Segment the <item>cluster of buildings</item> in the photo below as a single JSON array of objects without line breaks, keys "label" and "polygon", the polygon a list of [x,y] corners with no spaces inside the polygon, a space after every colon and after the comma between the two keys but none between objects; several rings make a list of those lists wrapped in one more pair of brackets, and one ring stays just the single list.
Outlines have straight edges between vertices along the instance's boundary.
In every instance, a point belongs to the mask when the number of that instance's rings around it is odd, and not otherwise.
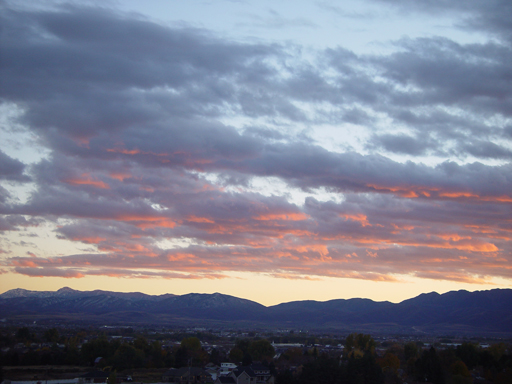
[{"label": "cluster of buildings", "polygon": [[274,384],[275,378],[271,373],[269,368],[259,363],[255,363],[248,366],[238,366],[232,363],[221,363],[221,367],[211,363],[202,368],[194,367],[184,367],[177,369],[173,368],[169,370],[162,376],[162,380],[166,383],[194,384],[203,383],[226,384]]},{"label": "cluster of buildings", "polygon": [[[255,363],[248,366],[238,366],[232,363],[222,363],[220,366],[210,363],[203,368],[194,367],[171,368],[162,375],[162,382],[157,384],[219,384],[274,384],[276,378],[271,373],[269,368],[259,363]],[[14,381],[6,380],[1,384],[107,384],[110,373],[98,370],[83,374],[73,379],[48,380]],[[131,377],[116,377],[117,383],[131,381]]]}]

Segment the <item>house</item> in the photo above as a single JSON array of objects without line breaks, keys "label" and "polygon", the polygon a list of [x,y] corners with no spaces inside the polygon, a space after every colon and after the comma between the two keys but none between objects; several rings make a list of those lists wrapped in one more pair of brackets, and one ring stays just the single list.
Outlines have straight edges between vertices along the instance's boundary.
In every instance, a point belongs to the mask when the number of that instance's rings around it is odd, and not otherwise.
[{"label": "house", "polygon": [[183,367],[178,369],[172,368],[166,372],[162,376],[162,381],[169,383],[185,383],[189,384],[206,383],[211,377],[204,369],[196,367]]},{"label": "house", "polygon": [[214,382],[214,384],[236,384],[236,382],[234,378],[230,376],[219,376]]},{"label": "house", "polygon": [[222,364],[221,362],[220,375],[226,375],[230,372],[237,368],[237,365],[233,363],[225,362],[223,362]]},{"label": "house", "polygon": [[78,377],[83,380],[81,381],[85,384],[94,383],[106,383],[109,375],[109,373],[101,371],[91,371],[93,372],[88,372]]},{"label": "house", "polygon": [[[274,379],[272,374],[271,376],[270,368],[261,364],[255,363],[250,366],[250,367],[256,376],[256,382],[259,383],[274,383]],[[272,378],[271,382],[269,380]]]},{"label": "house", "polygon": [[[264,366],[261,364],[253,364],[250,366],[242,366],[238,367],[231,372],[226,376],[222,376],[218,377],[214,384],[232,383],[239,384],[274,384],[275,380],[273,375],[271,375],[269,368]],[[231,378],[233,381],[228,380]]]},{"label": "house", "polygon": [[97,357],[94,362],[94,366],[97,367],[103,364],[104,362],[104,358],[102,357]]},{"label": "house", "polygon": [[220,373],[220,367],[212,363],[208,363],[204,368],[204,369],[209,376],[210,374],[211,380],[213,382],[216,380]]}]

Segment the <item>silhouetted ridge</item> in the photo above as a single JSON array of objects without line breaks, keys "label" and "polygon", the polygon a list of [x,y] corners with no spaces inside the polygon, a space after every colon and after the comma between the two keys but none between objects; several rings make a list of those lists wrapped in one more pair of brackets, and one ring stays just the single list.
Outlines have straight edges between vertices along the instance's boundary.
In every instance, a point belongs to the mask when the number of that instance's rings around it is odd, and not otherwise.
[{"label": "silhouetted ridge", "polygon": [[92,291],[80,291],[64,287],[55,292],[47,291],[42,292],[14,289],[0,295],[0,313],[6,318],[17,316],[52,318],[58,316],[74,316],[85,321],[117,321],[141,323],[165,323],[169,321],[224,322],[242,321],[254,324],[280,325],[285,324],[298,327],[354,327],[358,326],[391,327],[395,329],[432,330],[446,329],[512,333],[512,290],[504,289],[470,292],[463,290],[439,294],[435,292],[425,293],[397,304],[389,302],[376,302],[369,299],[339,299],[322,302],[310,300],[289,302],[267,307],[252,301],[218,293],[210,294],[193,293],[182,295],[149,295],[137,292],[127,293],[96,290]]}]

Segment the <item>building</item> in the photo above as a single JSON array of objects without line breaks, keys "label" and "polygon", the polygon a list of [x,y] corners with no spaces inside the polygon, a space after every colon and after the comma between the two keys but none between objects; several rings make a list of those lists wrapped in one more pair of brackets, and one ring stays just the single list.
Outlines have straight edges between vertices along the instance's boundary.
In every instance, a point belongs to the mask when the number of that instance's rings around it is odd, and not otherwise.
[{"label": "building", "polygon": [[201,383],[206,383],[211,377],[204,369],[196,367],[183,367],[178,369],[172,368],[166,372],[162,376],[162,381],[168,383],[196,384]]},{"label": "building", "polygon": [[98,383],[106,383],[109,375],[109,373],[101,371],[91,371],[93,372],[88,372],[84,374],[79,377],[81,383],[87,384]]},{"label": "building", "polygon": [[274,384],[275,380],[274,376],[270,373],[270,369],[266,367],[261,364],[253,364],[250,366],[242,366],[238,367],[225,376],[219,376],[215,382],[215,384],[226,384],[230,383],[239,384]]}]

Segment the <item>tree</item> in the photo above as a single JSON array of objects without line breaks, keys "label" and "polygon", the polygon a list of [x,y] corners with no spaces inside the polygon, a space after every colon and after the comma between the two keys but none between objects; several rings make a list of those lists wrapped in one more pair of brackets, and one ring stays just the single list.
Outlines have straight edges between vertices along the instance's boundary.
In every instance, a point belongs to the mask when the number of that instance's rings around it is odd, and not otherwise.
[{"label": "tree", "polygon": [[146,354],[150,349],[150,347],[148,343],[147,339],[142,336],[136,336],[138,337],[134,340],[133,344],[135,348],[145,352]]},{"label": "tree", "polygon": [[434,384],[444,384],[445,380],[440,360],[438,355],[433,346],[428,351],[424,351],[421,357],[417,360],[415,365],[416,373],[416,379],[419,381],[428,381]]},{"label": "tree", "polygon": [[59,338],[59,334],[57,329],[56,328],[52,328],[47,330],[46,330],[44,334],[44,337],[47,342],[56,343],[58,342]]},{"label": "tree", "polygon": [[247,339],[240,339],[236,341],[235,346],[236,347],[240,349],[243,353],[244,354],[249,352],[249,347],[251,343],[251,341]]},{"label": "tree", "polygon": [[81,350],[82,358],[88,363],[92,365],[97,357],[102,357],[108,360],[112,357],[117,349],[115,345],[110,343],[105,336],[99,338],[88,342],[83,344]]},{"label": "tree", "polygon": [[188,351],[186,347],[182,346],[180,346],[177,350],[175,354],[175,362],[174,367],[179,368],[184,367],[189,365],[189,360]]},{"label": "tree", "polygon": [[406,361],[412,358],[416,358],[418,353],[418,348],[416,343],[414,342],[409,342],[404,345],[404,351],[405,359]]},{"label": "tree", "polygon": [[294,348],[290,348],[283,353],[279,359],[283,359],[288,360],[289,364],[294,365],[301,365],[305,360],[303,348],[295,347]]},{"label": "tree", "polygon": [[251,355],[247,352],[246,352],[243,357],[242,361],[242,365],[244,366],[248,366],[252,364],[253,361]]},{"label": "tree", "polygon": [[162,368],[164,365],[164,356],[161,344],[159,341],[155,341],[150,344],[147,352],[146,355],[150,357],[150,359],[152,366],[158,368]]},{"label": "tree", "polygon": [[206,364],[208,361],[209,357],[207,353],[201,346],[200,340],[196,337],[191,337],[182,339],[181,345],[177,352],[176,357],[176,366],[186,366],[190,364],[194,366],[200,366]]},{"label": "tree", "polygon": [[185,348],[190,351],[196,351],[201,349],[201,345],[200,340],[196,337],[190,337],[188,338],[184,338],[181,343],[181,346]]},{"label": "tree", "polygon": [[19,340],[23,341],[27,341],[31,339],[33,335],[31,335],[29,328],[25,327],[21,327],[23,328],[19,328],[16,333],[16,338]]},{"label": "tree", "polygon": [[346,378],[345,382],[349,383],[368,384],[382,384],[384,381],[384,375],[380,366],[376,363],[375,358],[370,351],[366,351],[362,357],[358,358],[353,356],[349,358],[346,367]]},{"label": "tree", "polygon": [[277,374],[276,381],[277,384],[294,384],[295,382],[295,380],[292,373],[291,373],[289,369],[286,370]]},{"label": "tree", "polygon": [[257,361],[268,360],[272,360],[275,354],[275,350],[271,343],[267,339],[263,339],[250,343],[248,351],[253,361]]},{"label": "tree", "polygon": [[377,361],[383,371],[388,371],[394,373],[395,375],[400,367],[400,360],[395,354],[388,352],[384,355],[385,356]]},{"label": "tree", "polygon": [[376,344],[372,337],[369,335],[355,333],[349,334],[346,339],[344,348],[346,357],[359,357],[357,358],[363,357],[366,352],[368,352],[372,355],[376,354],[375,353],[375,348]]},{"label": "tree", "polygon": [[236,364],[239,364],[242,360],[244,356],[244,352],[238,347],[237,348],[236,346],[232,348],[229,353],[229,357],[230,361]]},{"label": "tree", "polygon": [[492,357],[493,357],[494,361],[499,362],[503,355],[505,355],[506,351],[507,351],[507,347],[505,343],[501,342],[501,343],[492,344],[487,350]]},{"label": "tree", "polygon": [[456,354],[465,364],[469,369],[473,369],[478,364],[479,360],[479,353],[476,345],[471,343],[466,343],[466,342],[456,347]]},{"label": "tree", "polygon": [[[327,384],[343,382],[343,370],[335,359],[331,359],[326,356],[321,356],[321,357],[308,363],[304,364],[302,371],[297,381],[301,384],[309,384],[314,383],[323,384]],[[283,378],[283,380],[291,380],[290,376],[288,376]]]},{"label": "tree", "polygon": [[221,364],[221,358],[219,350],[215,348],[214,347],[211,351],[210,356],[210,362],[214,364],[219,365]]},{"label": "tree", "polygon": [[144,352],[138,349],[131,345],[127,344],[122,344],[118,349],[114,355],[112,359],[113,365],[119,370],[138,368],[144,367],[144,361],[145,357]]},{"label": "tree", "polygon": [[116,370],[112,370],[114,371],[111,371],[107,379],[107,384],[117,384],[117,377]]},{"label": "tree", "polygon": [[460,359],[450,365],[450,370],[452,377],[452,383],[457,384],[470,384],[474,381],[471,379],[471,375],[466,365]]}]

